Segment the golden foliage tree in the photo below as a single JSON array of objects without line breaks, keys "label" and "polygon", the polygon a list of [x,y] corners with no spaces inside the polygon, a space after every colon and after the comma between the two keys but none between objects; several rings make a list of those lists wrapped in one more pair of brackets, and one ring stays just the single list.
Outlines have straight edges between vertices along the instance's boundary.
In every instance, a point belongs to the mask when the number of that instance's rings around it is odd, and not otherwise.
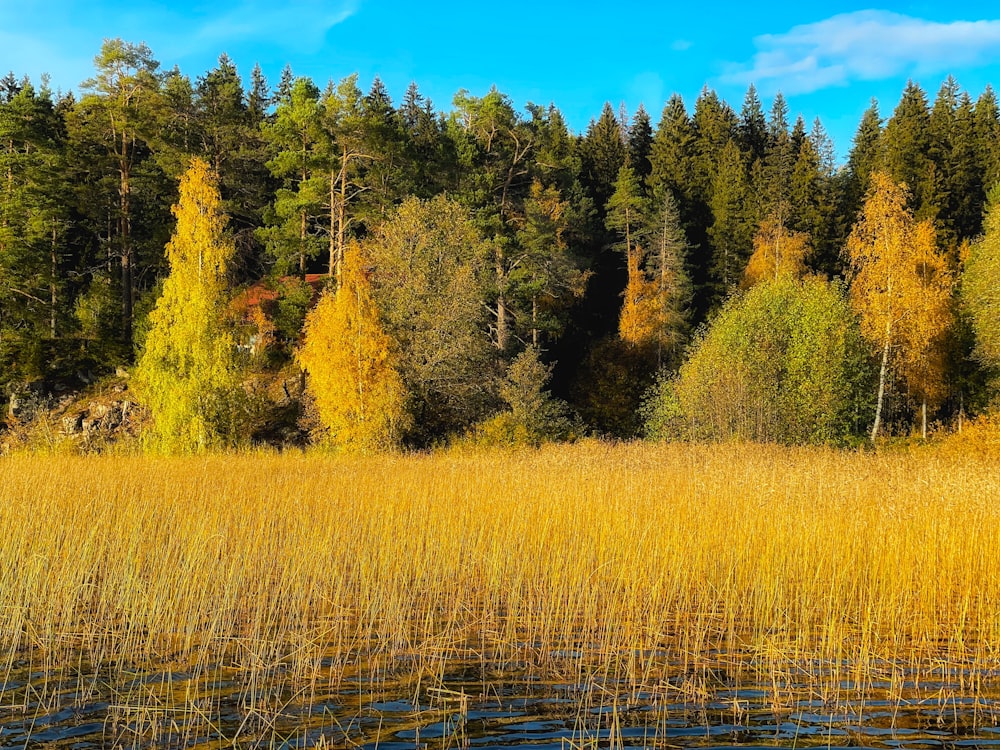
[{"label": "golden foliage tree", "polygon": [[139,397],[153,412],[155,448],[168,452],[194,452],[225,442],[231,437],[234,399],[238,391],[238,372],[233,360],[233,338],[223,323],[226,300],[226,268],[234,254],[234,245],[224,234],[227,218],[222,210],[217,178],[205,161],[195,157],[181,179],[178,204],[171,209],[178,222],[166,249],[170,270],[155,308],[150,314],[150,330],[135,373],[134,387]]},{"label": "golden foliage tree", "polygon": [[804,261],[811,249],[808,235],[787,229],[781,220],[773,215],[762,222],[753,239],[754,250],[745,270],[741,286],[745,289],[766,280],[776,280],[783,276],[789,276],[793,278],[803,278],[808,272]]},{"label": "golden foliage tree", "polygon": [[619,320],[619,337],[625,342],[638,347],[652,346],[658,342],[665,325],[664,297],[659,292],[659,287],[656,281],[649,279],[645,271],[640,267],[641,249],[637,248],[627,256],[628,281],[624,294],[624,300]]},{"label": "golden foliage tree", "polygon": [[903,377],[922,407],[922,431],[926,434],[927,403],[940,397],[943,387],[944,341],[952,322],[950,302],[952,279],[946,260],[937,247],[934,226],[928,221],[916,223],[906,206],[908,197],[906,187],[896,183],[885,173],[873,172],[868,193],[860,218],[849,237],[847,247],[853,275],[851,286],[852,306],[860,313],[863,335],[881,351],[878,397],[871,438],[876,439],[880,428],[889,368]]},{"label": "golden foliage tree", "polygon": [[359,247],[353,243],[346,249],[341,268],[340,286],[337,292],[325,291],[316,306],[306,317],[303,343],[297,354],[298,362],[309,375],[309,389],[315,400],[321,421],[328,430],[331,444],[341,450],[364,452],[387,449],[397,444],[408,423],[405,389],[392,355],[392,341],[382,328],[372,292],[368,269],[364,265]]}]

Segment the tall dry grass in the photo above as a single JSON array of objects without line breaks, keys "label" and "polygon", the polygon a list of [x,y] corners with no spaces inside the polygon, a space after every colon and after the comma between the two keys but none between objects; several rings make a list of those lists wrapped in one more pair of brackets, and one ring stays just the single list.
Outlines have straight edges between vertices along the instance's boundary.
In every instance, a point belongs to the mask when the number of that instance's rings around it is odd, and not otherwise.
[{"label": "tall dry grass", "polygon": [[[0,464],[0,671],[36,673],[33,681],[7,690],[0,703],[28,703],[65,690],[68,679],[77,702],[112,692],[111,707],[140,705],[151,712],[210,705],[224,671],[238,700],[263,707],[268,684],[279,682],[284,695],[310,696],[362,677],[369,685],[396,678],[441,685],[453,664],[476,664],[485,684],[512,672],[562,680],[610,679],[628,690],[678,690],[693,698],[707,694],[715,680],[747,680],[772,686],[776,699],[794,683],[830,703],[877,683],[892,689],[919,689],[921,682],[958,682],[974,695],[990,690],[1000,663],[1000,482],[994,457],[933,450],[876,454],[755,446],[608,445],[588,443],[533,451],[346,458],[266,454],[179,459],[12,456]],[[213,680],[171,687],[171,674],[215,674]]]}]

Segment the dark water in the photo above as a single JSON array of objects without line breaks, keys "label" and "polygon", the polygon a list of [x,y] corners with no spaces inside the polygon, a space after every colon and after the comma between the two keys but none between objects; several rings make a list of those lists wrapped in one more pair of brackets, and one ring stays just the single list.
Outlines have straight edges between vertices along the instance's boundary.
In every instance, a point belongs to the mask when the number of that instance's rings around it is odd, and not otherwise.
[{"label": "dark water", "polygon": [[813,687],[788,682],[746,687],[724,678],[694,685],[687,679],[668,679],[647,690],[626,690],[619,681],[595,677],[558,682],[480,674],[468,667],[450,675],[412,674],[405,680],[370,676],[349,678],[333,690],[330,681],[293,679],[278,668],[251,675],[215,666],[192,672],[82,674],[66,668],[53,672],[14,669],[0,688],[0,748],[109,748],[334,747],[397,750],[420,748],[519,748],[523,750],[583,750],[588,748],[861,747],[925,750],[940,748],[1000,748],[1000,701],[983,694],[965,695],[962,682],[827,684],[820,696]]}]

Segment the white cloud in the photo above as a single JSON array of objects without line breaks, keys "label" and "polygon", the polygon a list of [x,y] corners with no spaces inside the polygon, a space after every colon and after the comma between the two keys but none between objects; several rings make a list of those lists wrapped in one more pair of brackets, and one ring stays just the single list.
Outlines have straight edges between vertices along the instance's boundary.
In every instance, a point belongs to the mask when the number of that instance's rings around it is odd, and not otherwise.
[{"label": "white cloud", "polygon": [[202,24],[194,29],[193,35],[199,42],[238,42],[252,40],[268,42],[278,46],[314,50],[321,46],[328,31],[355,14],[357,7],[354,1],[332,3],[321,0],[288,0],[278,3],[266,0],[244,0],[238,7],[223,14],[207,18]]},{"label": "white cloud", "polygon": [[268,50],[278,50],[286,59],[298,53],[315,54],[323,48],[328,32],[355,14],[362,0],[239,0],[221,3],[211,0],[199,0],[183,8],[150,0],[136,0],[124,10],[106,0],[83,4],[65,0],[51,0],[54,6],[43,11],[41,0],[20,0],[10,24],[0,24],[0,76],[12,69],[17,76],[28,74],[35,82],[43,71],[52,74],[53,88],[71,89],[93,74],[93,60],[104,38],[120,37],[131,42],[148,42],[155,57],[167,65],[180,64],[188,74],[215,60],[221,52],[254,51],[249,60]]},{"label": "white cloud", "polygon": [[834,16],[819,22],[797,26],[782,34],[767,34],[755,38],[754,43],[758,51],[748,63],[729,65],[723,79],[725,83],[754,84],[766,91],[782,90],[785,94],[807,93],[835,86],[843,86],[855,80],[879,80],[902,74],[914,75],[950,72],[964,66],[977,64],[1000,52],[1000,20],[935,22],[886,11],[866,10]]}]

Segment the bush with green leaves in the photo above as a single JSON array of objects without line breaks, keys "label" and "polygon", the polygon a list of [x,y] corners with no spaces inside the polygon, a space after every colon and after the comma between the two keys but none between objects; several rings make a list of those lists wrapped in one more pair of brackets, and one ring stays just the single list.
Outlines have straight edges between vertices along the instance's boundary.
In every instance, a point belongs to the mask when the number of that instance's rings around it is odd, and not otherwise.
[{"label": "bush with green leaves", "polygon": [[542,363],[538,348],[530,347],[513,360],[500,387],[500,395],[510,408],[474,426],[470,436],[473,442],[483,445],[540,445],[546,442],[571,440],[582,435],[582,427],[566,403],[554,397],[545,389],[551,376],[552,366]]},{"label": "bush with green leaves", "polygon": [[684,438],[700,440],[740,439],[786,443],[842,443],[864,430],[872,412],[872,367],[855,317],[840,286],[814,278],[800,280],[785,278],[758,285],[745,294],[732,299],[692,346],[689,357],[675,378],[661,378],[645,404],[646,434],[653,439]]}]

